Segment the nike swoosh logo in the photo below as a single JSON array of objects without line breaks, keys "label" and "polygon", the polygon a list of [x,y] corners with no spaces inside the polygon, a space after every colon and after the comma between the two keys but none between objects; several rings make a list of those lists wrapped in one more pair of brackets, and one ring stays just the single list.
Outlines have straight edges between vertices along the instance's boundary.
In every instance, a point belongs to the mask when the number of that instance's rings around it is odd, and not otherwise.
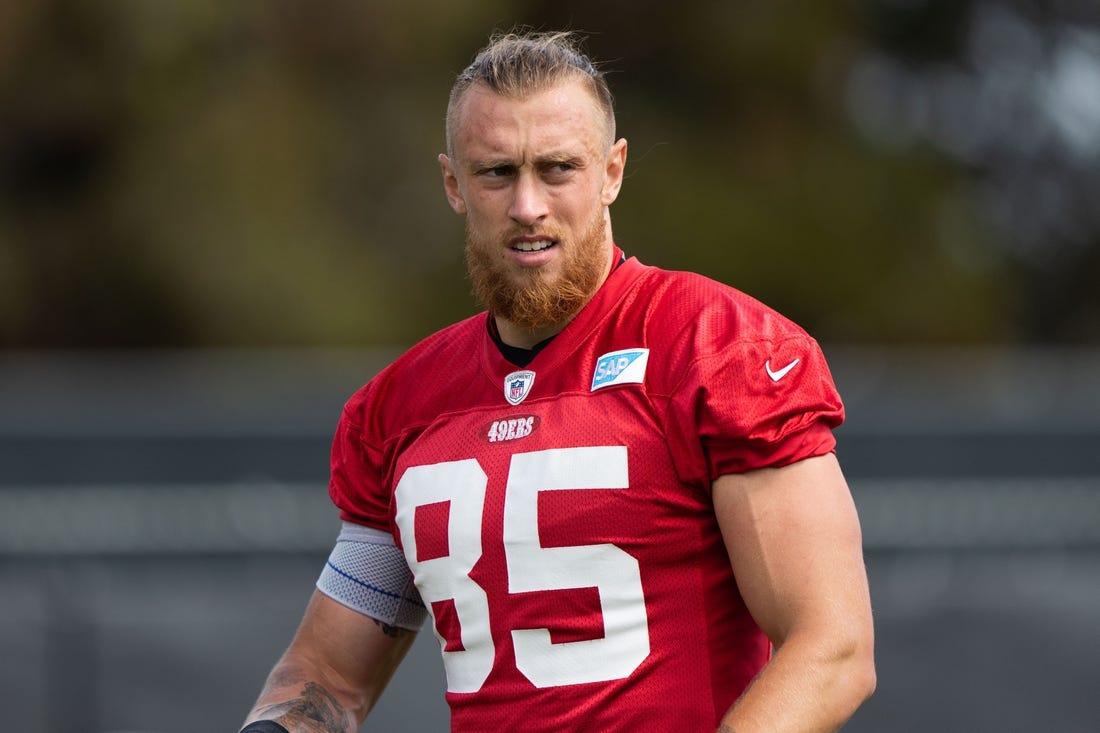
[{"label": "nike swoosh logo", "polygon": [[777,371],[773,371],[770,365],[770,359],[766,362],[765,367],[767,374],[774,382],[778,382],[785,376],[799,363],[800,359],[796,359]]}]

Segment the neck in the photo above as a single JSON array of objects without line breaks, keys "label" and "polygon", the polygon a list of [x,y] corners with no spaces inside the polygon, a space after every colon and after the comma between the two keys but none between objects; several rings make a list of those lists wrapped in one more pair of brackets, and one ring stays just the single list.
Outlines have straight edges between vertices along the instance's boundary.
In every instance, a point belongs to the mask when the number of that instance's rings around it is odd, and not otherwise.
[{"label": "neck", "polygon": [[539,343],[560,333],[573,318],[544,327],[532,329],[519,326],[499,316],[494,315],[494,319],[500,339],[504,343],[510,346],[525,349],[530,349]]}]

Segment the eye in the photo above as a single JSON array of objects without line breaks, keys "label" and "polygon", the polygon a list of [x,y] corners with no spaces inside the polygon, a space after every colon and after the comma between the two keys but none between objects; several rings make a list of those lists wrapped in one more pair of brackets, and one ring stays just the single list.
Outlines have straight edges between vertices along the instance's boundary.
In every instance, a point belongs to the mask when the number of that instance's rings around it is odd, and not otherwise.
[{"label": "eye", "polygon": [[567,161],[560,161],[549,164],[543,168],[543,177],[550,180],[561,180],[566,179],[578,168],[575,163]]},{"label": "eye", "polygon": [[489,178],[500,178],[510,176],[514,173],[514,168],[509,165],[500,165],[482,169],[479,174]]}]

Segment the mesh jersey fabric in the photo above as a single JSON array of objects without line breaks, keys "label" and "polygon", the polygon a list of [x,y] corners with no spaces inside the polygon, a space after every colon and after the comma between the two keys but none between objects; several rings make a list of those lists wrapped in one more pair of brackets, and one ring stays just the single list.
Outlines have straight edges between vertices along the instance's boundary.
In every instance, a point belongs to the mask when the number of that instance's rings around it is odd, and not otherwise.
[{"label": "mesh jersey fabric", "polygon": [[[842,404],[818,344],[795,324],[740,291],[695,274],[660,270],[630,259],[616,270],[577,317],[522,370],[504,360],[486,332],[484,314],[457,323],[413,347],[353,396],[345,407],[334,439],[330,494],[345,520],[393,532],[412,571],[440,642],[447,678],[453,730],[463,733],[517,726],[530,731],[710,731],[771,654],[770,645],[749,614],[739,593],[713,512],[710,485],[719,475],[784,464],[835,450],[833,430],[843,419]],[[508,401],[508,389],[519,370],[527,393],[516,405]],[[614,372],[631,354],[646,366],[640,375]]]}]

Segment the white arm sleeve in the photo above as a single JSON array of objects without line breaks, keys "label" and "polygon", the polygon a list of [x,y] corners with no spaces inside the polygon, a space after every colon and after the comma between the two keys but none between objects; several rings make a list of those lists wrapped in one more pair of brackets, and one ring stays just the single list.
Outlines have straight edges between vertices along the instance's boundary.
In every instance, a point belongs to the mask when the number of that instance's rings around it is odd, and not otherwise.
[{"label": "white arm sleeve", "polygon": [[404,556],[389,533],[356,524],[344,522],[334,548],[316,584],[321,592],[344,605],[386,624],[416,631],[420,629],[426,616],[426,609],[415,586]]}]

